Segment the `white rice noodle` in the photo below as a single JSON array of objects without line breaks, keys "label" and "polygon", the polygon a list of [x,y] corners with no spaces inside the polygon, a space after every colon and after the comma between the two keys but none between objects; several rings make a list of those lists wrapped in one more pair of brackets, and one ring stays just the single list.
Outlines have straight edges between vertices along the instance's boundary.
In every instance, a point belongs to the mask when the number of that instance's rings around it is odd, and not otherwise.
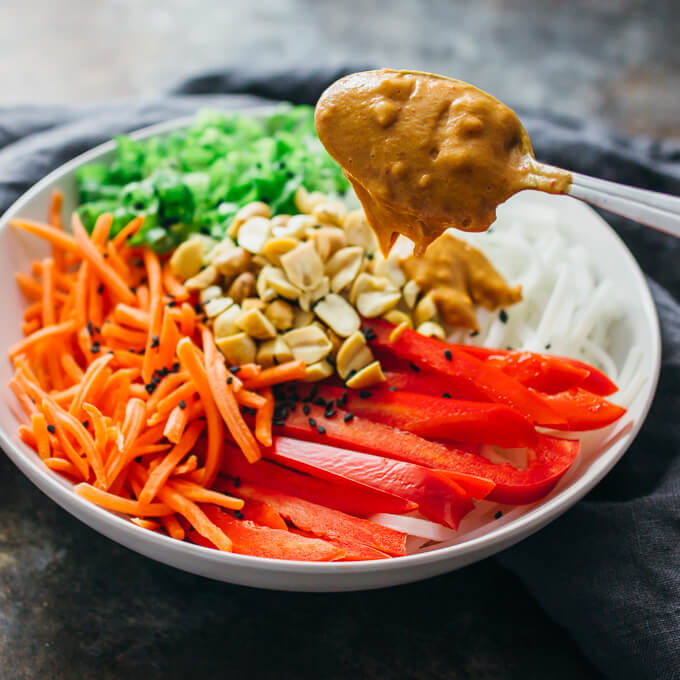
[{"label": "white rice noodle", "polygon": [[437,523],[427,520],[405,515],[398,515],[386,513],[378,513],[368,517],[369,520],[395,530],[404,532],[410,535],[437,542],[449,540],[456,537],[457,533],[452,529],[443,526]]}]

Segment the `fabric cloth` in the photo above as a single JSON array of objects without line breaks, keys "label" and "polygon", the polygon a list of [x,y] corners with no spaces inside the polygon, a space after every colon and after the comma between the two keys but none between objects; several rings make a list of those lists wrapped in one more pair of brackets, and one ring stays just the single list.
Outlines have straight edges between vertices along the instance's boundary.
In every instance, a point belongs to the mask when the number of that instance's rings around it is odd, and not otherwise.
[{"label": "fabric cloth", "polygon": [[[680,677],[680,419],[680,305],[680,241],[610,214],[608,218],[629,246],[647,274],[660,317],[663,337],[663,366],[658,391],[649,416],[635,442],[619,464],[588,497],[548,527],[497,557],[503,565],[517,573],[547,613],[568,630],[585,653],[608,677],[663,680]],[[168,96],[81,108],[8,107],[0,110],[0,212],[46,173],[77,154],[117,134],[177,116],[187,115],[204,106],[236,110],[270,99],[312,104],[324,88],[339,75],[357,68],[340,67],[333,72],[294,72],[248,71],[207,73],[180,83]],[[600,123],[574,120],[520,109],[519,113],[531,137],[538,158],[575,171],[669,193],[680,194],[680,144],[618,137]]]}]

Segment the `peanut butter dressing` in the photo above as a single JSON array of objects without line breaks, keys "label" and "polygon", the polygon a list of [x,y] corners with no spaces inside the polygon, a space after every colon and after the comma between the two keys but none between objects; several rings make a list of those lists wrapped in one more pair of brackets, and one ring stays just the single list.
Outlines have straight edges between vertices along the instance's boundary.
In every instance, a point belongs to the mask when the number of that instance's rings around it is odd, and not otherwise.
[{"label": "peanut butter dressing", "polygon": [[509,286],[483,253],[469,244],[446,233],[434,241],[423,256],[411,256],[400,264],[408,279],[414,279],[423,291],[431,293],[438,311],[444,321],[451,326],[479,330],[475,312],[476,305],[492,310],[514,304],[522,299],[520,286]]},{"label": "peanut butter dressing", "polygon": [[417,255],[449,227],[470,231],[484,231],[494,221],[498,205],[520,190],[536,189],[554,193],[566,193],[571,181],[571,173],[539,163],[534,158],[529,137],[514,112],[493,97],[465,82],[425,73],[384,69],[351,74],[337,81],[324,92],[316,106],[315,123],[319,138],[343,170],[356,192],[383,253],[387,253],[400,233],[414,241]]}]

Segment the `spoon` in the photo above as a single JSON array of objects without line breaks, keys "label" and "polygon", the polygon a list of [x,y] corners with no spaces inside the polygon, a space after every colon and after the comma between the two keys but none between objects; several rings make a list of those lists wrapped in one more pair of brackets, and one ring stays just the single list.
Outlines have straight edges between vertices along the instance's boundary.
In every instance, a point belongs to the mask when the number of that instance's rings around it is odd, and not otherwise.
[{"label": "spoon", "polygon": [[314,116],[318,137],[339,164],[354,188],[384,253],[388,252],[400,232],[412,240],[420,253],[449,226],[472,232],[486,230],[495,219],[497,206],[519,191],[529,189],[569,195],[680,237],[680,198],[597,179],[538,162],[534,157],[529,136],[514,112],[492,96],[467,83],[430,73],[385,69],[352,74],[333,83],[319,98]]}]

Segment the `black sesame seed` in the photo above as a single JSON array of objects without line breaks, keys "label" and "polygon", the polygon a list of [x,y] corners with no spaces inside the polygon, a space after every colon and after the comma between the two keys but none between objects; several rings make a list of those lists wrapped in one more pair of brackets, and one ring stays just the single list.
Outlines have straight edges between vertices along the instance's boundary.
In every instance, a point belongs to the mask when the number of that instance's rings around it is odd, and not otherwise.
[{"label": "black sesame seed", "polygon": [[177,306],[177,302],[174,300],[172,300],[167,303],[167,305],[168,307],[173,308]]},{"label": "black sesame seed", "polygon": [[445,357],[447,361],[451,362],[453,358],[451,351],[448,349],[444,351],[444,357]]},{"label": "black sesame seed", "polygon": [[132,286],[130,286],[129,289],[133,294],[136,294],[137,290],[136,287]]},{"label": "black sesame seed", "polygon": [[233,365],[235,366],[230,366],[228,370],[233,374],[235,375],[236,374],[241,370],[241,367],[237,365]]},{"label": "black sesame seed", "polygon": [[353,420],[354,416],[354,414],[347,412],[344,417],[344,422],[347,423],[348,423]]},{"label": "black sesame seed", "polygon": [[227,384],[230,385],[233,383],[233,376],[229,376],[226,381]]},{"label": "black sesame seed", "polygon": [[305,415],[309,415],[310,411],[310,408],[308,404],[304,404],[303,407],[303,412]]},{"label": "black sesame seed", "polygon": [[151,348],[155,348],[159,347],[160,342],[159,341],[159,336],[157,335],[153,335],[152,338]]},{"label": "black sesame seed", "polygon": [[551,348],[551,344],[549,343],[545,345],[545,349],[548,350]]},{"label": "black sesame seed", "polygon": [[241,483],[241,481],[240,477],[236,477],[233,483],[236,488],[240,487]]},{"label": "black sesame seed", "polygon": [[325,418],[330,419],[334,417],[337,413],[337,410],[332,408],[326,408],[324,415]]},{"label": "black sesame seed", "polygon": [[373,253],[366,253],[366,259],[370,261],[372,261],[374,257]]},{"label": "black sesame seed", "polygon": [[276,426],[282,426],[285,424],[283,420],[277,418],[273,418],[272,420],[272,424]]},{"label": "black sesame seed", "polygon": [[499,313],[499,318],[502,323],[507,323],[508,319],[508,315],[506,311],[507,310],[501,309]]},{"label": "black sesame seed", "polygon": [[393,392],[399,391],[398,390],[398,388],[394,386],[390,386],[389,388],[388,386],[388,391]]},{"label": "black sesame seed", "polygon": [[367,390],[363,390],[359,392],[359,397],[362,399],[366,399],[371,397],[372,395],[373,394],[369,391]]},{"label": "black sesame seed", "polygon": [[181,400],[178,405],[181,410],[183,410],[186,408],[186,404],[185,400]]},{"label": "black sesame seed", "polygon": [[92,321],[88,321],[87,324],[87,331],[91,337],[94,333],[94,327]]},{"label": "black sesame seed", "polygon": [[103,253],[103,255],[102,255],[104,259],[108,259],[109,257],[109,253],[105,253],[107,252]]},{"label": "black sesame seed", "polygon": [[149,395],[153,394],[157,386],[157,384],[156,384],[152,382],[152,383],[145,384],[145,389]]},{"label": "black sesame seed", "polygon": [[312,427],[316,427],[316,421],[315,419],[310,417],[308,420],[309,425]]},{"label": "black sesame seed", "polygon": [[200,303],[195,303],[194,306],[194,312],[198,315],[202,313],[202,307]]},{"label": "black sesame seed", "polygon": [[317,432],[322,435],[326,433],[326,429],[323,426],[319,425],[317,427]]},{"label": "black sesame seed", "polygon": [[417,366],[414,362],[410,362],[410,367],[413,371],[418,372],[420,371],[420,367]]},{"label": "black sesame seed", "polygon": [[494,515],[494,519],[500,519],[502,516],[503,515],[502,511],[498,510]]},{"label": "black sesame seed", "polygon": [[452,398],[451,394],[447,392],[444,392],[442,396],[444,397],[442,398],[450,399]]},{"label": "black sesame seed", "polygon": [[244,519],[244,515],[241,511],[237,510],[234,511],[234,515],[237,519],[241,520]]},{"label": "black sesame seed", "polygon": [[317,397],[314,401],[313,403],[316,405],[325,407],[327,404],[325,399],[321,397]]},{"label": "black sesame seed", "polygon": [[142,456],[137,456],[135,459],[136,462],[141,464],[143,459]]},{"label": "black sesame seed", "polygon": [[48,433],[54,434],[56,430],[55,426],[51,424],[47,425],[47,427]]},{"label": "black sesame seed", "polygon": [[100,350],[100,346],[98,342],[94,342],[96,343],[93,343],[90,349],[90,352],[94,354],[98,353]]},{"label": "black sesame seed", "polygon": [[104,288],[103,284],[99,284],[98,289],[97,287],[97,292],[98,294],[102,294],[104,290]]},{"label": "black sesame seed", "polygon": [[475,330],[476,331],[472,331],[469,335],[469,337],[475,337],[479,335],[479,331]]},{"label": "black sesame seed", "polygon": [[82,424],[84,428],[88,428],[89,424],[89,421],[87,420],[83,421],[82,420]]},{"label": "black sesame seed", "polygon": [[175,373],[179,371],[180,367],[180,363],[178,362],[174,362],[176,363],[173,363],[171,371]]}]

